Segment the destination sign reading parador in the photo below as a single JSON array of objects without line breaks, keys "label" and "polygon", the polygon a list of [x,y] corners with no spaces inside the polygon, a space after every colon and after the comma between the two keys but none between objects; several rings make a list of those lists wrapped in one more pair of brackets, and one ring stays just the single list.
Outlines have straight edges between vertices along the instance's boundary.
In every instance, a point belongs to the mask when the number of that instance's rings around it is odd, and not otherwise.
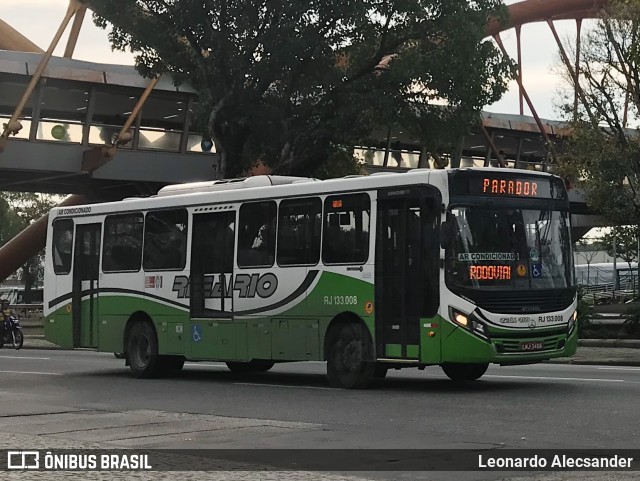
[{"label": "destination sign reading parador", "polygon": [[482,195],[494,197],[514,197],[527,198],[556,199],[565,198],[564,190],[562,184],[554,179],[548,179],[529,177],[507,177],[489,174],[473,178],[468,180],[468,192],[471,194]]},{"label": "destination sign reading parador", "polygon": [[489,177],[482,177],[482,194],[501,195],[511,196],[534,197],[538,197],[538,180],[508,179],[497,179]]}]

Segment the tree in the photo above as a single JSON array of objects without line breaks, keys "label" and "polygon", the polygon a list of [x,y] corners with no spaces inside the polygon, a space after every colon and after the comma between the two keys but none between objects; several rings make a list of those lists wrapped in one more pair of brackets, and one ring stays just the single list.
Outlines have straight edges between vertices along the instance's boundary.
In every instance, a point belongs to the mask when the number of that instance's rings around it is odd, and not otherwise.
[{"label": "tree", "polygon": [[[56,203],[52,197],[44,194],[24,193],[0,193],[0,246],[7,242],[24,229],[31,223],[47,213]],[[25,263],[22,267],[20,276],[25,286],[24,301],[28,303],[31,299],[31,292],[35,284],[41,284],[43,280],[43,265],[44,251],[41,251]]]},{"label": "tree", "polygon": [[[620,258],[627,262],[635,290],[635,276],[631,271],[631,263],[637,259],[638,249],[638,226],[616,226],[603,236],[602,241],[602,245],[610,256]],[[616,280],[619,272],[615,272]],[[618,281],[615,282],[617,287]],[[614,241],[615,243],[615,251],[614,248]]]},{"label": "tree", "polygon": [[602,242],[594,242],[588,239],[583,237],[577,243],[575,251],[576,255],[584,259],[587,265],[587,279],[586,284],[589,285],[590,279],[590,266],[593,260],[597,255],[602,246]]},{"label": "tree", "polygon": [[[638,230],[637,226],[619,226],[613,228],[602,237],[602,245],[609,255],[613,257],[615,256],[626,261],[630,269],[632,263],[637,259],[638,247]],[[614,252],[614,241],[615,243],[615,255]]]},{"label": "tree", "polygon": [[16,235],[19,231],[20,220],[15,211],[9,203],[6,197],[0,192],[0,246],[4,245],[4,244]]},{"label": "tree", "polygon": [[394,123],[414,124],[426,141],[442,137],[441,143],[448,143],[453,129],[457,136],[479,119],[481,108],[501,98],[513,73],[512,61],[505,59],[491,41],[483,40],[486,21],[491,16],[505,17],[506,11],[501,0],[350,0],[87,0],[98,26],[110,29],[109,37],[114,49],[134,51],[139,72],[147,77],[169,72],[178,83],[188,81],[199,93],[199,116],[201,129],[211,137],[221,158],[223,175],[236,176],[258,161],[280,173],[307,174],[315,171],[337,150],[351,147],[370,136],[374,128]]},{"label": "tree", "polygon": [[569,138],[565,144],[565,151],[560,157],[561,171],[585,191],[587,203],[614,222],[623,224],[636,223],[640,220],[640,138],[636,129],[640,113],[640,0],[611,0],[609,8],[582,39],[581,60],[576,82],[575,70],[565,65],[565,73],[579,99],[577,112],[573,108],[573,93],[567,96],[572,98],[564,107],[565,116],[572,120]]}]

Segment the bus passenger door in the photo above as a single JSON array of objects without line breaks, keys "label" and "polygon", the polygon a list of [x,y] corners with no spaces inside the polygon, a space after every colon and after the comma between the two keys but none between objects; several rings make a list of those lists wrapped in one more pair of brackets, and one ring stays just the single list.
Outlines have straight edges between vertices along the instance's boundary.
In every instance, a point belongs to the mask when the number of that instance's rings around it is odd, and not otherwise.
[{"label": "bus passenger door", "polygon": [[434,197],[422,187],[402,187],[378,191],[377,213],[375,284],[376,308],[376,345],[378,358],[420,359],[420,319],[426,311],[431,311],[434,303],[437,307],[438,248],[431,245],[436,238],[434,226],[436,216]]},{"label": "bus passenger door", "polygon": [[74,250],[72,303],[73,347],[97,347],[98,339],[98,313],[99,267],[101,236],[102,224],[97,223],[93,224],[77,224],[76,229],[75,246]]},{"label": "bus passenger door", "polygon": [[[190,284],[190,309],[192,318],[208,318],[231,319],[233,315],[233,268],[236,213],[234,211],[199,214],[193,214],[193,231],[191,257]],[[198,336],[197,330],[193,335]]]}]

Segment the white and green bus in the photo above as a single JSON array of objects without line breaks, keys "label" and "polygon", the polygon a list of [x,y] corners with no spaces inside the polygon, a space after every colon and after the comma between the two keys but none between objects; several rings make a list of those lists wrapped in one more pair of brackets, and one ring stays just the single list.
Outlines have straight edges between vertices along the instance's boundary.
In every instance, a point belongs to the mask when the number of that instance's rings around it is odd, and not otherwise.
[{"label": "white and green bus", "polygon": [[123,354],[135,377],[150,377],[181,369],[185,361],[224,361],[233,372],[264,372],[279,362],[311,360],[326,361],[329,384],[346,388],[364,387],[391,368],[439,366],[453,380],[476,380],[484,374],[489,363],[505,365],[527,364],[574,354],[577,345],[576,296],[572,259],[569,204],[563,180],[550,174],[508,169],[416,170],[405,173],[387,173],[321,181],[304,178],[269,176],[168,186],[152,197],[127,199],[117,202],[51,209],[47,241],[44,303],[47,340],[67,348],[84,347]]}]

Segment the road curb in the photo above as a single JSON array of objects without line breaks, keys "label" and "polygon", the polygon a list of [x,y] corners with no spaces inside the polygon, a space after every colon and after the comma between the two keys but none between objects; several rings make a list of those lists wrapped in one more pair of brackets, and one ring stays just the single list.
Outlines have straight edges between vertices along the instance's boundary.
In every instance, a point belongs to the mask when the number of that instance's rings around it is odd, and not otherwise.
[{"label": "road curb", "polygon": [[606,347],[613,348],[617,347],[622,348],[631,348],[640,349],[640,340],[630,339],[582,339],[578,341],[578,345],[584,347]]},{"label": "road curb", "polygon": [[595,359],[593,360],[561,359],[551,359],[553,360],[544,361],[544,363],[551,364],[561,364],[597,366],[613,366],[636,367],[640,367],[640,361],[620,360]]},{"label": "road curb", "polygon": [[25,343],[22,349],[33,350],[53,350],[76,351],[80,351],[99,352],[94,348],[66,348],[54,345],[46,346],[48,345],[29,345],[25,339]]},{"label": "road curb", "polygon": [[25,350],[66,350],[71,351],[75,349],[67,349],[57,346],[30,346],[26,344],[25,344],[22,349]]}]

